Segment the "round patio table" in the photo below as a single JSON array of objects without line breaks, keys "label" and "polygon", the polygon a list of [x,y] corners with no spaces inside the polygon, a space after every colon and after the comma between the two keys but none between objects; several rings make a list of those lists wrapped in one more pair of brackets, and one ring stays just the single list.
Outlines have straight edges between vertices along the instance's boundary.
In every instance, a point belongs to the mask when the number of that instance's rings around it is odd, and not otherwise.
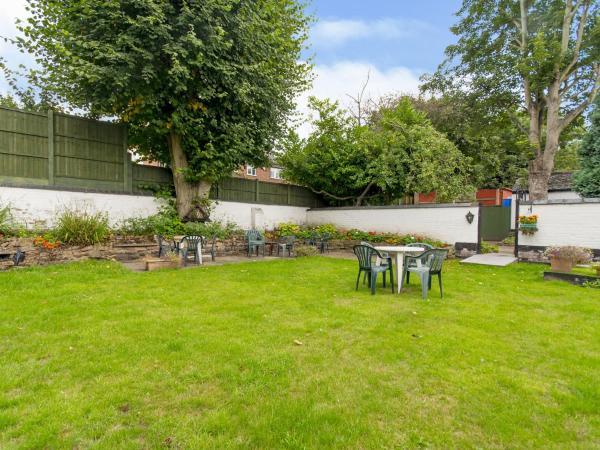
[{"label": "round patio table", "polygon": [[402,289],[402,278],[404,266],[404,257],[405,253],[422,253],[427,249],[420,247],[396,246],[375,246],[375,250],[376,249],[381,252],[386,252],[395,255],[396,263],[396,273],[397,293],[400,294]]}]

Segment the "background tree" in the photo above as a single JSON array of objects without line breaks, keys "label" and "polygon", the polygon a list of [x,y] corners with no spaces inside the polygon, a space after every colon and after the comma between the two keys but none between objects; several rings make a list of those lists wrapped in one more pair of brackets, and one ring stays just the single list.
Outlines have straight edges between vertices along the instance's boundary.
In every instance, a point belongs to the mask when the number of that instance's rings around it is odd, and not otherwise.
[{"label": "background tree", "polygon": [[310,64],[299,62],[309,23],[301,4],[294,0],[119,0],[28,0],[31,16],[27,23],[19,26],[25,37],[17,40],[19,46],[33,55],[41,69],[32,74],[36,84],[58,95],[60,99],[86,111],[93,117],[111,116],[129,124],[130,142],[142,156],[169,164],[173,172],[179,216],[188,219],[207,219],[205,204],[212,183],[246,163],[263,165],[274,142],[286,133],[286,116],[295,109],[294,98],[306,87]]},{"label": "background tree", "polygon": [[370,115],[366,120],[366,125],[359,125],[354,116],[339,109],[338,105],[327,100],[321,101],[311,97],[309,104],[318,115],[313,122],[314,130],[305,141],[295,137],[289,142],[285,152],[278,160],[284,168],[284,178],[306,186],[330,199],[334,203],[348,200],[359,206],[367,200],[371,203],[388,203],[416,192],[427,192],[436,191],[441,201],[450,201],[469,195],[473,190],[468,181],[468,161],[443,134],[435,130],[424,114],[416,111],[409,100],[401,101],[393,107],[383,107]]},{"label": "background tree", "polygon": [[[599,6],[597,0],[463,0],[463,5],[458,13],[460,21],[452,30],[459,38],[458,43],[447,48],[447,59],[433,76],[427,79],[424,88],[431,92],[443,92],[449,89],[461,89],[478,95],[482,103],[511,110],[520,107],[527,117],[526,126],[522,127],[528,138],[533,156],[529,164],[529,195],[534,200],[547,198],[548,181],[554,167],[554,159],[558,150],[561,136],[594,100],[600,88],[600,35]],[[515,125],[521,123],[517,115]]]},{"label": "background tree", "polygon": [[579,150],[580,160],[582,168],[581,171],[577,172],[574,177],[574,187],[577,192],[584,197],[596,198],[600,197],[600,99],[596,104],[595,110],[591,116],[591,126],[587,133],[583,139]]}]

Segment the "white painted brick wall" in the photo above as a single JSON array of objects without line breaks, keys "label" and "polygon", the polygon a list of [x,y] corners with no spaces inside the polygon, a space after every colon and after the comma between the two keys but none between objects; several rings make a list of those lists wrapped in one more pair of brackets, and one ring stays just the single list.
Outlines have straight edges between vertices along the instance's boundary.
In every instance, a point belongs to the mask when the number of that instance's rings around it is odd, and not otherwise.
[{"label": "white painted brick wall", "polygon": [[[58,212],[66,208],[76,208],[99,212],[107,212],[111,223],[115,224],[127,218],[136,217],[145,217],[157,213],[159,204],[155,197],[147,196],[91,193],[43,189],[32,189],[9,187],[0,187],[0,205],[10,204],[13,214],[18,221],[30,227],[36,224],[45,225],[51,225]],[[252,209],[260,227],[272,228],[277,224],[283,222],[291,222],[301,224],[306,223],[306,212],[308,208],[287,206],[254,204],[218,201],[215,205],[213,217],[234,222],[245,230],[252,226]]]},{"label": "white painted brick wall", "polygon": [[527,246],[560,246],[569,245],[600,249],[600,202],[566,201],[560,203],[532,204],[530,213],[529,205],[521,205],[521,215],[535,214],[539,216],[538,221],[538,230],[533,236],[527,236],[520,233],[519,244]]},{"label": "white painted brick wall", "polygon": [[[372,208],[353,208],[319,209],[309,210],[307,215],[308,223],[312,225],[331,223],[341,228],[350,229],[354,228],[366,231],[391,232],[403,234],[414,234],[425,235],[453,245],[457,242],[468,243],[477,243],[478,231],[478,205],[462,205],[407,206]],[[472,224],[468,223],[466,216],[470,211],[475,217]]]},{"label": "white painted brick wall", "polygon": [[[285,222],[290,222],[302,225],[306,223],[307,213],[308,208],[302,207],[242,203],[218,201],[215,205],[215,209],[212,216],[219,219],[236,223],[239,226],[244,229],[255,227],[262,229],[272,229],[278,224]],[[255,219],[254,224],[252,218],[254,209],[254,215]]]}]

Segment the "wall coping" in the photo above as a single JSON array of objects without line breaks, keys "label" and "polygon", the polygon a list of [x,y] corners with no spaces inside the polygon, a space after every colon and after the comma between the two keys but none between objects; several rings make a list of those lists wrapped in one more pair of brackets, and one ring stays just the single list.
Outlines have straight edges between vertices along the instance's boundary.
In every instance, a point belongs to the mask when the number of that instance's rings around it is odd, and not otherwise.
[{"label": "wall coping", "polygon": [[582,199],[555,199],[547,200],[527,201],[521,202],[521,205],[571,205],[594,204],[600,204],[600,198],[584,198]]},{"label": "wall coping", "polygon": [[463,208],[467,207],[472,208],[480,207],[478,203],[432,203],[431,204],[401,205],[368,206],[362,206],[358,207],[354,206],[334,207],[330,207],[310,208],[309,211],[317,211],[340,210],[340,211],[347,210],[377,210],[410,209],[446,208]]}]

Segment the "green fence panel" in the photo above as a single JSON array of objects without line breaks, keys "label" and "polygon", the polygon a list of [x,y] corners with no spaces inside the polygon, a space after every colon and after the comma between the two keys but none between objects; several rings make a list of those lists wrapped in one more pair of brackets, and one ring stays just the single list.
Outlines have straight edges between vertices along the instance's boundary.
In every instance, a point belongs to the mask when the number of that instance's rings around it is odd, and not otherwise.
[{"label": "green fence panel", "polygon": [[[173,187],[171,169],[133,164],[127,152],[127,130],[122,125],[56,113],[39,113],[0,107],[0,184],[28,186],[51,185],[56,187],[120,193],[152,194],[158,190]],[[210,198],[224,201],[309,207],[323,206],[320,198],[306,188],[233,177],[224,179],[211,188]]]}]

